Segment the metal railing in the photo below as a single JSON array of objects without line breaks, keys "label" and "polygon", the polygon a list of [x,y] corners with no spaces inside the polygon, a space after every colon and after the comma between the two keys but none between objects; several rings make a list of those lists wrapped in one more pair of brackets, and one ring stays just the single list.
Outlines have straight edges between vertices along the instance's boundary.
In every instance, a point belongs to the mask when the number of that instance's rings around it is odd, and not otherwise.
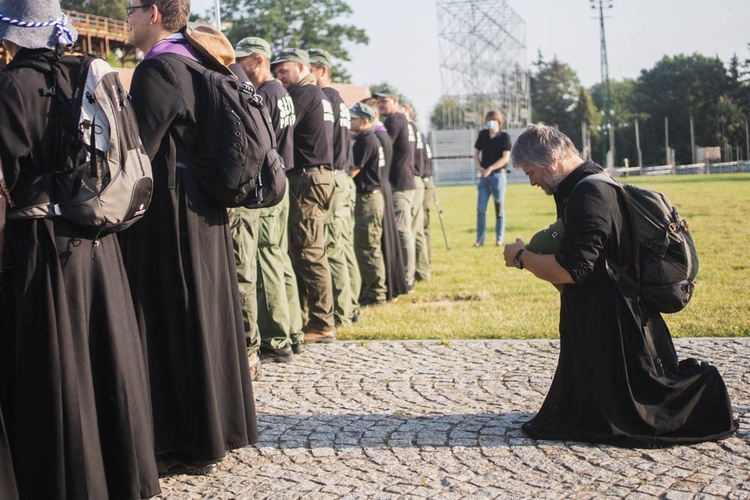
[{"label": "metal railing", "polygon": [[125,21],[106,17],[83,13],[75,11],[65,11],[71,22],[79,32],[83,34],[87,33],[102,36],[108,36],[113,39],[126,41],[128,36],[128,28]]}]

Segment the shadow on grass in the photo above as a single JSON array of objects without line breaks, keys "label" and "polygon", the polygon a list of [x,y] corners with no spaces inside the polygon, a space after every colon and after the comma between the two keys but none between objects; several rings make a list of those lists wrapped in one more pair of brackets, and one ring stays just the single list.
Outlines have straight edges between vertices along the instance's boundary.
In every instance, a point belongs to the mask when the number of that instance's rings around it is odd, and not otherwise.
[{"label": "shadow on grass", "polygon": [[391,414],[365,414],[351,413],[339,415],[317,414],[258,415],[260,439],[256,447],[291,448],[331,448],[335,449],[358,448],[388,449],[392,448],[457,447],[489,447],[536,446],[536,442],[525,436],[520,426],[534,416],[530,413],[520,412],[465,414],[443,414],[413,415],[401,414],[397,411]]}]

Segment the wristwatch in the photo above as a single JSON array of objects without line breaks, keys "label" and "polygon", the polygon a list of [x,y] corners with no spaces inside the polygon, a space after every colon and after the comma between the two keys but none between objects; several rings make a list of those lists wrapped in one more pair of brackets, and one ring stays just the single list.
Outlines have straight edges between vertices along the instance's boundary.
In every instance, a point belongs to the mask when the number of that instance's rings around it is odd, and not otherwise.
[{"label": "wristwatch", "polygon": [[519,269],[524,269],[524,266],[521,260],[522,253],[523,254],[526,250],[526,248],[521,248],[516,254],[513,260],[514,260],[515,267]]}]

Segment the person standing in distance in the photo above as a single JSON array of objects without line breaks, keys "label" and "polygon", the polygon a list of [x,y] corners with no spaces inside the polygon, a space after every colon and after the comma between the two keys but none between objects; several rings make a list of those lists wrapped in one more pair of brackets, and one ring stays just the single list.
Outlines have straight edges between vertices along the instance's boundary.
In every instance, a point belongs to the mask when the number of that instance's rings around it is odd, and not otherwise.
[{"label": "person standing in distance", "polygon": [[412,230],[412,218],[411,209],[415,195],[416,188],[413,170],[416,137],[411,134],[407,117],[401,112],[397,96],[391,88],[383,87],[373,95],[378,99],[378,105],[381,117],[386,117],[384,125],[392,142],[393,150],[389,180],[392,187],[393,206],[404,265],[404,272],[408,291],[413,291],[415,278],[415,242]]},{"label": "person standing in distance", "polygon": [[310,72],[309,57],[306,51],[291,47],[280,52],[272,62],[272,70],[293,99],[297,120],[293,132],[294,152],[294,168],[287,170],[287,177],[290,191],[289,240],[290,253],[298,281],[306,343],[327,343],[335,341],[335,332],[331,273],[326,250],[325,225],[330,209],[334,188],[332,168],[333,160],[333,125],[335,120],[331,103],[321,89],[315,85],[315,78]]},{"label": "person standing in distance", "polygon": [[[260,209],[260,221],[257,259],[258,263],[258,327],[261,339],[260,358],[262,362],[287,362],[304,350],[304,339],[297,281],[288,252],[288,239],[289,187],[287,183],[286,194],[277,206]],[[269,113],[277,137],[277,149],[284,161],[286,170],[294,169],[293,144],[293,132],[296,116],[292,99],[282,85],[273,76],[270,69],[271,48],[267,41],[257,37],[249,37],[238,42],[235,51],[237,60],[262,98],[266,109]]]},{"label": "person standing in distance", "polygon": [[330,215],[326,225],[327,250],[332,277],[334,305],[334,318],[337,326],[350,326],[353,319],[359,318],[359,305],[358,301],[361,285],[361,278],[354,250],[353,235],[353,193],[355,189],[352,180],[348,175],[352,167],[350,127],[350,113],[338,91],[331,86],[331,77],[332,59],[330,54],[322,49],[309,49],[311,74],[316,78],[316,82],[331,102],[334,115],[333,144],[333,167],[335,189],[331,203]]},{"label": "person standing in distance", "polygon": [[505,132],[501,131],[503,120],[501,114],[497,111],[490,111],[485,116],[486,128],[480,131],[475,144],[474,162],[479,176],[478,184],[477,221],[477,237],[474,246],[478,247],[484,245],[486,230],[486,213],[488,201],[491,195],[494,201],[496,218],[495,229],[495,246],[502,246],[504,238],[505,220],[504,212],[505,196],[507,181],[506,168],[510,159],[511,143],[510,136]]}]

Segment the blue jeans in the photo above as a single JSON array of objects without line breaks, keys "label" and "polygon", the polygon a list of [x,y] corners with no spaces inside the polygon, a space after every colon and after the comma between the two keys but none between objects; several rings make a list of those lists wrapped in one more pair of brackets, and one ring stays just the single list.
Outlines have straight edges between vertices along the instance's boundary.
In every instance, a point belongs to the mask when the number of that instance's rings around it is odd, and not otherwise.
[{"label": "blue jeans", "polygon": [[491,194],[494,200],[496,220],[495,229],[495,240],[497,244],[503,241],[505,225],[504,208],[504,202],[507,182],[506,171],[503,169],[502,171],[490,174],[487,178],[479,178],[478,187],[477,218],[477,243],[484,244],[486,232],[486,212],[489,199]]}]

